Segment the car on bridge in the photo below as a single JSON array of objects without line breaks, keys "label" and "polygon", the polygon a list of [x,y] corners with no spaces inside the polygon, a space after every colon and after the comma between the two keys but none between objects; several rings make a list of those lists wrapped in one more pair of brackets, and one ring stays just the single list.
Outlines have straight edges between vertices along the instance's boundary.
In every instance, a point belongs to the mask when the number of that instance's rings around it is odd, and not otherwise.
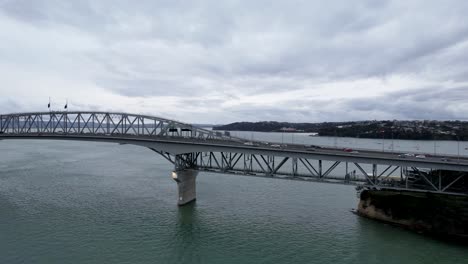
[{"label": "car on bridge", "polygon": [[324,147],[321,146],[315,145],[311,145],[308,147],[317,149],[321,149]]},{"label": "car on bridge", "polygon": [[409,157],[415,157],[415,154],[409,153],[406,153],[398,155],[398,157],[406,158]]}]

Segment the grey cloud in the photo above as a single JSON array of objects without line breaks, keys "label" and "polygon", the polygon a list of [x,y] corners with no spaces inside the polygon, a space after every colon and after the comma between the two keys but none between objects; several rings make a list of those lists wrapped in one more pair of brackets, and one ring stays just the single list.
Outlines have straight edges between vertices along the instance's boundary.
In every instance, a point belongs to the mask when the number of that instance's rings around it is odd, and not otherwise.
[{"label": "grey cloud", "polygon": [[11,113],[15,112],[19,109],[22,109],[22,107],[20,103],[15,101],[11,99],[5,98],[0,98],[0,107],[1,113]]},{"label": "grey cloud", "polygon": [[179,96],[183,97],[196,95],[201,93],[200,89],[204,89],[195,84],[186,83],[182,80],[160,79],[129,79],[131,80],[122,79],[120,80],[107,80],[97,81],[97,84],[104,87],[108,87],[115,92],[125,96],[134,97],[144,97],[151,96],[155,97],[169,94],[173,96]]},{"label": "grey cloud", "polygon": [[[465,3],[455,11],[442,9],[438,14],[438,4],[424,6],[422,12],[440,16],[427,18],[421,24],[418,14],[413,15],[412,10],[401,10],[398,4],[387,3],[379,8],[371,0],[360,3],[339,4],[333,1],[319,5],[315,2],[301,1],[284,3],[278,2],[267,5],[263,1],[242,5],[238,3],[221,5],[218,1],[208,1],[204,5],[193,3],[170,3],[163,1],[147,2],[143,1],[133,4],[123,1],[113,1],[111,5],[105,2],[73,2],[67,5],[61,2],[40,1],[36,3],[10,2],[5,6],[6,13],[27,20],[31,17],[40,17],[54,23],[71,24],[79,28],[96,33],[105,42],[113,45],[112,40],[119,42],[122,38],[142,40],[151,43],[153,38],[174,45],[190,43],[204,50],[209,57],[207,62],[195,57],[194,66],[213,70],[215,74],[256,75],[300,74],[317,77],[325,74],[334,78],[340,78],[389,74],[396,72],[406,64],[444,48],[457,43],[465,37],[468,30],[466,23],[455,23],[458,16],[463,17],[467,10]],[[400,34],[393,32],[387,38],[384,31],[375,37],[368,32],[383,26],[394,23],[394,27]],[[24,12],[37,15],[24,15],[17,10],[30,10]],[[123,56],[124,54],[110,53],[106,56]],[[321,9],[329,9],[329,14],[322,14]],[[412,17],[416,17],[417,26],[413,26]],[[457,5],[461,3],[452,1],[452,5]],[[444,17],[445,13],[455,17]],[[138,33],[141,28],[145,29],[142,33]],[[283,49],[281,41],[285,41]]]},{"label": "grey cloud", "polygon": [[392,93],[379,97],[368,99],[362,99],[350,100],[343,106],[347,109],[358,111],[357,116],[367,112],[373,112],[382,117],[386,116],[386,119],[438,119],[455,120],[453,119],[467,120],[463,112],[454,111],[451,107],[459,104],[461,102],[465,104],[468,91],[468,87],[462,87],[449,89],[445,89],[440,87],[426,87],[416,90]]},{"label": "grey cloud", "polygon": [[4,12],[19,19],[23,21],[32,22],[36,22],[41,21],[47,19],[47,15],[45,13],[43,9],[43,4],[38,1],[33,2],[22,0],[16,1],[6,1],[0,2],[0,6],[3,11]]},{"label": "grey cloud", "polygon": [[[43,45],[37,47],[34,42],[17,44],[6,41],[0,45],[7,54],[1,54],[0,66],[14,66],[25,72],[49,70],[53,76],[73,82],[72,76],[86,79],[84,83],[121,98],[129,98],[139,106],[138,111],[147,111],[153,107],[152,103],[142,103],[137,100],[167,96],[177,98],[164,110],[191,105],[181,115],[206,112],[206,119],[224,116],[233,121],[247,119],[313,121],[376,118],[461,118],[467,107],[463,100],[468,100],[466,88],[448,89],[447,82],[453,87],[466,87],[468,68],[468,25],[465,21],[468,10],[468,2],[461,0],[450,0],[442,2],[412,1],[386,1],[368,0],[347,2],[339,1],[199,1],[77,1],[39,0],[35,1],[9,0],[0,2],[0,19],[7,18],[30,26],[39,32],[53,31],[57,38],[63,30],[81,36],[92,44],[84,50],[60,48],[60,53],[55,51],[55,39],[50,40],[51,46]],[[352,93],[343,87],[337,99],[285,98],[275,106],[241,102],[247,97],[257,95],[279,94],[280,92],[319,89],[321,84],[340,82],[344,83],[367,78],[386,78],[394,75],[428,82],[415,85],[407,92],[391,93],[375,98],[347,99],[346,95]],[[221,106],[232,101],[239,102],[234,106]],[[108,107],[120,107],[117,102]],[[30,63],[35,54],[41,54]]]},{"label": "grey cloud", "polygon": [[203,98],[198,98],[182,99],[180,103],[189,107],[207,107],[209,108],[218,106],[224,102],[224,100],[220,99],[209,99],[205,98],[201,97]]}]

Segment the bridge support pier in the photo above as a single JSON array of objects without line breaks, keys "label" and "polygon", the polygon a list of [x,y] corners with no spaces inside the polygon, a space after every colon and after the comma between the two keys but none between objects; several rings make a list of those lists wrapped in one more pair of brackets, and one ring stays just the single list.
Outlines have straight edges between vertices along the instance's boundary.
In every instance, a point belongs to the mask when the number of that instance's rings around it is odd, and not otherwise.
[{"label": "bridge support pier", "polygon": [[184,170],[172,171],[172,178],[177,182],[178,188],[178,205],[181,206],[189,203],[196,200],[196,177],[199,171],[190,169]]}]

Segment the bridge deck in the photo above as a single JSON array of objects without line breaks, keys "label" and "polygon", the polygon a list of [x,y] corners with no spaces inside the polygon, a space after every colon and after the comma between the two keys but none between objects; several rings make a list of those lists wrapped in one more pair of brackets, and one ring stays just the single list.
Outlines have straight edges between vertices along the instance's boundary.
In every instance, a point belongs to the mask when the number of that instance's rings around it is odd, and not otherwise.
[{"label": "bridge deck", "polygon": [[468,171],[468,157],[464,156],[436,155],[425,155],[425,158],[418,158],[415,156],[400,156],[407,153],[395,152],[384,152],[358,149],[354,149],[354,152],[348,152],[341,149],[325,147],[311,147],[306,145],[292,144],[282,145],[278,147],[279,144],[268,142],[254,142],[252,146],[249,141],[247,145],[245,141],[234,141],[218,139],[199,139],[187,137],[180,137],[133,135],[90,134],[58,133],[9,133],[7,134],[0,134],[0,139],[34,139],[69,140],[94,141],[141,145],[148,147],[155,147],[163,150],[168,153],[177,154],[192,152],[207,151],[214,151],[256,153],[265,155],[282,156],[309,157],[319,158],[332,161],[344,161],[366,163],[370,164],[397,165],[401,165],[411,167],[424,167],[438,169],[444,169],[460,171]]}]

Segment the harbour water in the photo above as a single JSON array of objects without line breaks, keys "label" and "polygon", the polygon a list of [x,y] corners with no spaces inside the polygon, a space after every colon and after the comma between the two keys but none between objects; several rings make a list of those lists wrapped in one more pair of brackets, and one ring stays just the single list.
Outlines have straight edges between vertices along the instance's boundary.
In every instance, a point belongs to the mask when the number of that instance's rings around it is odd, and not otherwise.
[{"label": "harbour water", "polygon": [[[0,145],[0,263],[360,263],[468,263],[468,249],[464,246],[440,241],[391,226],[358,217],[349,211],[357,205],[356,191],[353,186],[292,181],[208,173],[200,173],[197,182],[197,202],[184,207],[177,207],[176,185],[170,177],[172,165],[146,148],[127,145],[65,141],[1,140]],[[233,132],[232,135],[261,140],[347,147],[392,150],[391,140],[379,140],[309,137],[305,134]],[[468,155],[468,142],[422,141],[401,141],[393,140],[394,151]]]}]

